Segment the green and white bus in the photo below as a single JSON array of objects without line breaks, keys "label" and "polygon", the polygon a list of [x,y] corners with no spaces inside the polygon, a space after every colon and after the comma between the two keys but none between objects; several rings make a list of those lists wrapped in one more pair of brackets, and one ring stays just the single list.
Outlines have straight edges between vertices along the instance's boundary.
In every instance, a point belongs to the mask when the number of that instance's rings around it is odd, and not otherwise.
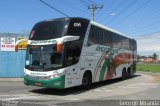
[{"label": "green and white bus", "polygon": [[132,75],[136,72],[136,60],[137,50],[136,41],[127,37],[120,33],[112,29],[108,28],[90,20],[82,18],[60,18],[56,19],[42,21],[36,24],[33,28],[30,34],[27,45],[26,58],[24,73],[24,81],[25,85],[39,86],[43,87],[60,89],[72,87],[81,85],[82,89],[88,87],[91,83],[118,78],[122,77],[124,79]]}]

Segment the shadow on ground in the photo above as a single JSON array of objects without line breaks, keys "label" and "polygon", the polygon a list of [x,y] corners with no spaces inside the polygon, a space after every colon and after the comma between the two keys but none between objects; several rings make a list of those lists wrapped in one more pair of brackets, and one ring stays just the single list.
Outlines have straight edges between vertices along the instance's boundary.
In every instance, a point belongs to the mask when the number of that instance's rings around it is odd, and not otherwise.
[{"label": "shadow on ground", "polygon": [[[35,89],[28,92],[30,92],[39,94],[48,95],[54,95],[63,96],[70,95],[74,95],[89,91],[89,90],[93,90],[97,88],[112,84],[122,82],[120,81],[124,81],[120,78],[118,78],[116,79],[104,81],[99,82],[92,84],[90,88],[85,90],[80,89],[80,88],[79,86],[65,89],[60,89],[46,88]],[[132,77],[127,79],[127,80],[141,76],[139,75],[135,75]]]}]

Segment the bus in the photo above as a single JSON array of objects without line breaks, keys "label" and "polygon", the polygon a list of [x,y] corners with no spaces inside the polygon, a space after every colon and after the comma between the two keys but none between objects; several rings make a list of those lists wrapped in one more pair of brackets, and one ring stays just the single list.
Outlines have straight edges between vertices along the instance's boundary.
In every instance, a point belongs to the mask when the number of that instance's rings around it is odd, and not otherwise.
[{"label": "bus", "polygon": [[133,75],[136,71],[136,60],[137,50],[136,41],[125,36],[121,33],[117,31],[99,24],[88,19],[76,17],[70,18],[62,18],[47,20],[39,22],[35,25],[31,31],[27,44],[26,56],[24,72],[24,81],[25,85],[37,86],[50,88],[61,89],[78,86],[80,86],[83,88],[88,88],[91,84],[96,82],[108,80],[116,78],[120,78],[125,79]]}]

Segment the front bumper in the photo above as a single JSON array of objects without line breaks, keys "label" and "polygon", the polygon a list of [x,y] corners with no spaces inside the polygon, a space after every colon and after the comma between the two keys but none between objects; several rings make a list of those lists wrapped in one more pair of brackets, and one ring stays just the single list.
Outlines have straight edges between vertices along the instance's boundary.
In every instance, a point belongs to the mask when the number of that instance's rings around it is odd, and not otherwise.
[{"label": "front bumper", "polygon": [[[57,78],[56,78],[44,80],[35,80],[31,79],[26,76],[24,76],[24,84],[28,86],[30,85],[33,86],[39,86],[48,88],[52,88],[61,89],[65,88],[65,75],[62,76]],[[36,84],[39,83],[39,85]]]}]

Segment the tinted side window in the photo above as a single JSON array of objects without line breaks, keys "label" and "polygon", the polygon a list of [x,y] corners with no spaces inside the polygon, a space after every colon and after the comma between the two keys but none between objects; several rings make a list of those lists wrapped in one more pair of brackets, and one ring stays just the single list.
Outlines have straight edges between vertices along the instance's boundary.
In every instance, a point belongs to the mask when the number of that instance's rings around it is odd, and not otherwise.
[{"label": "tinted side window", "polygon": [[103,45],[107,46],[111,46],[112,42],[112,36],[111,32],[105,30],[103,33]]},{"label": "tinted side window", "polygon": [[133,40],[133,49],[136,50],[137,50],[137,44],[135,40]]},{"label": "tinted side window", "polygon": [[87,45],[89,46],[95,44],[95,42],[93,38],[94,38],[95,34],[95,30],[93,26],[91,26],[89,34],[88,39]]},{"label": "tinted side window", "polygon": [[133,50],[132,40],[130,38],[129,40],[129,49],[132,50]]},{"label": "tinted side window", "polygon": [[112,47],[115,48],[121,48],[122,46],[122,42],[121,44],[122,37],[114,33],[112,33]]},{"label": "tinted side window", "polygon": [[129,50],[130,49],[129,44],[129,39],[124,37],[122,37],[122,48],[124,49],[128,49]]},{"label": "tinted side window", "polygon": [[95,44],[99,44],[99,45],[103,44],[103,29],[100,28],[93,25],[92,25],[90,29],[88,40],[88,46],[91,45]]},{"label": "tinted side window", "polygon": [[94,37],[93,38],[95,43],[98,44],[102,44],[103,35],[102,34],[102,29],[100,29],[100,28],[95,26]]}]

